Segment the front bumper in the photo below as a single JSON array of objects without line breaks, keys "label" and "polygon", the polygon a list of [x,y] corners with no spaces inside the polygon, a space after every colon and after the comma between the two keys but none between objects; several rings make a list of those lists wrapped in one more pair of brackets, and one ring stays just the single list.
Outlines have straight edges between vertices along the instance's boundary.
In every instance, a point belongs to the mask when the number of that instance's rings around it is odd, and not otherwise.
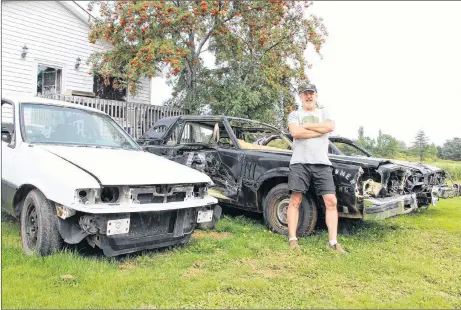
[{"label": "front bumper", "polygon": [[395,197],[383,198],[368,198],[364,199],[363,220],[380,220],[394,216],[404,214],[406,214],[415,210],[418,208],[416,194],[409,194]]},{"label": "front bumper", "polygon": [[437,188],[437,197],[442,198],[452,198],[457,196],[461,193],[458,193],[458,189],[456,187],[452,186],[443,186]]},{"label": "front bumper", "polygon": [[125,204],[115,204],[110,203],[90,204],[77,203],[68,207],[81,212],[96,214],[124,213],[141,212],[154,212],[176,210],[209,206],[217,204],[219,200],[209,195],[201,199],[191,199],[177,202],[159,203],[153,203],[137,204],[133,203]]},{"label": "front bumper", "polygon": [[189,238],[195,227],[197,214],[196,209],[184,209],[175,211],[154,212],[117,215],[117,218],[129,216],[130,220],[130,229],[128,234],[108,235],[106,228],[107,222],[110,217],[107,215],[99,215],[101,224],[98,227],[99,233],[89,237],[90,245],[92,240],[95,245],[102,249],[105,256],[109,257],[124,254],[136,252],[143,250],[154,249],[188,242]]},{"label": "front bumper", "polygon": [[[96,246],[103,250],[105,256],[115,256],[139,251],[164,247],[179,244],[183,244],[188,242],[192,233],[199,224],[216,224],[221,214],[219,204],[212,207],[190,208],[153,212],[140,212],[105,214],[83,214],[79,213],[66,219],[58,218],[57,226],[60,233],[65,242],[71,244],[77,244],[85,238],[92,247]],[[213,210],[213,216],[210,222],[206,222],[198,223],[199,212],[205,210]],[[115,222],[128,222],[127,231],[114,233],[113,231]]]}]

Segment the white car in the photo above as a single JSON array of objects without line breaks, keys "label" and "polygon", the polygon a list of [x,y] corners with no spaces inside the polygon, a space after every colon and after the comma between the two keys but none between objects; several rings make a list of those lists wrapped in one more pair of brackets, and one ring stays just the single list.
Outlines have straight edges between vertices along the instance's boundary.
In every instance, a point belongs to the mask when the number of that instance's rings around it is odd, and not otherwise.
[{"label": "white car", "polygon": [[48,255],[59,249],[63,241],[70,244],[76,244],[86,239],[90,245],[100,247],[106,256],[113,256],[142,250],[168,246],[188,242],[192,233],[197,226],[214,227],[221,213],[216,199],[208,194],[208,187],[213,184],[208,176],[196,170],[144,151],[110,116],[98,110],[75,104],[35,97],[4,97],[2,99],[2,192],[1,199],[2,209],[20,218],[23,250],[27,254]]}]

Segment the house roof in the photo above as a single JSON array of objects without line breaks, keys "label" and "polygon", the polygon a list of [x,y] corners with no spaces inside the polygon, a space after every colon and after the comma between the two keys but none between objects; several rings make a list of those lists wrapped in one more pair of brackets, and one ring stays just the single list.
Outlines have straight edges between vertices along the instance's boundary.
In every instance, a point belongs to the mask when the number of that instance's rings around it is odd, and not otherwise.
[{"label": "house roof", "polygon": [[[58,1],[58,2],[86,24],[88,25],[91,20],[95,18],[93,15],[91,15],[88,11],[83,8],[84,4],[81,2],[87,2],[85,1]],[[76,2],[80,2],[80,4],[78,3]]]}]

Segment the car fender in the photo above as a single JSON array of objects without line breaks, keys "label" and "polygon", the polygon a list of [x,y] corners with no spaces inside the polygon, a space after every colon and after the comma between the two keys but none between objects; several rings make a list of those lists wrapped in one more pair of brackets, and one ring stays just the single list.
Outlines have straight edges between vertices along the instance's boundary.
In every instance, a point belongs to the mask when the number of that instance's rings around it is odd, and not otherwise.
[{"label": "car fender", "polygon": [[25,185],[32,185],[38,189],[49,199],[60,204],[71,207],[75,202],[75,189],[88,188],[100,188],[99,181],[88,172],[73,164],[43,149],[29,146],[23,143],[19,147],[17,155],[13,158],[14,172],[8,177],[8,181],[17,186],[18,189]]},{"label": "car fender", "polygon": [[255,186],[257,191],[260,191],[261,188],[265,182],[271,179],[280,177],[284,177],[288,178],[289,172],[289,167],[278,167],[269,170],[260,176],[255,182]]}]

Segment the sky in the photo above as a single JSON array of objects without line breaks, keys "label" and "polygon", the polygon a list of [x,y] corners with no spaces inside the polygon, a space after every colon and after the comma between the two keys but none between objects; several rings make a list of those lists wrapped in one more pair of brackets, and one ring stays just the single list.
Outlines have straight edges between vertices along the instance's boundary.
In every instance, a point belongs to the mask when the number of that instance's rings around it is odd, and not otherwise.
[{"label": "sky", "polygon": [[[323,60],[311,49],[306,54],[306,58],[313,68],[307,71],[310,80],[317,86],[319,102],[326,107],[335,118],[336,126],[334,134],[356,139],[359,126],[364,126],[365,135],[376,139],[379,130],[411,145],[418,130],[424,130],[430,141],[440,146],[448,139],[461,136],[461,2],[457,1],[369,1],[314,1],[314,5],[305,13],[322,17],[329,33],[327,40],[321,51]],[[152,103],[160,105],[171,96],[171,88],[167,86],[162,78],[158,77],[152,80]],[[204,57],[205,64],[213,66],[213,57],[209,54]]]},{"label": "sky", "polygon": [[[315,1],[313,6],[307,12],[323,17],[329,34],[327,41],[321,51],[323,60],[310,49],[306,54],[306,58],[312,65],[312,69],[308,70],[308,78],[318,87],[318,100],[335,117],[336,127],[334,134],[352,138],[357,138],[359,126],[364,126],[365,135],[376,139],[379,130],[411,145],[418,130],[424,130],[430,141],[440,146],[448,139],[461,136],[461,2],[406,2],[402,1],[376,2],[355,1],[351,2]],[[153,80],[152,100],[154,104],[160,104],[171,96],[171,90],[160,77]],[[205,59],[206,63],[213,64],[213,59],[208,54]]]},{"label": "sky", "polygon": [[359,125],[364,126],[365,135],[376,138],[379,130],[409,144],[413,143],[416,132],[420,129],[424,130],[431,142],[441,145],[447,139],[461,136],[461,2],[403,2],[399,1],[383,2],[334,2],[314,2],[311,10],[316,14],[323,17],[329,33],[326,44],[322,50],[323,60],[313,53],[308,53],[308,60],[314,65],[308,74],[309,79],[317,86],[319,94],[319,102],[325,105],[336,118],[336,134],[356,139]]}]

